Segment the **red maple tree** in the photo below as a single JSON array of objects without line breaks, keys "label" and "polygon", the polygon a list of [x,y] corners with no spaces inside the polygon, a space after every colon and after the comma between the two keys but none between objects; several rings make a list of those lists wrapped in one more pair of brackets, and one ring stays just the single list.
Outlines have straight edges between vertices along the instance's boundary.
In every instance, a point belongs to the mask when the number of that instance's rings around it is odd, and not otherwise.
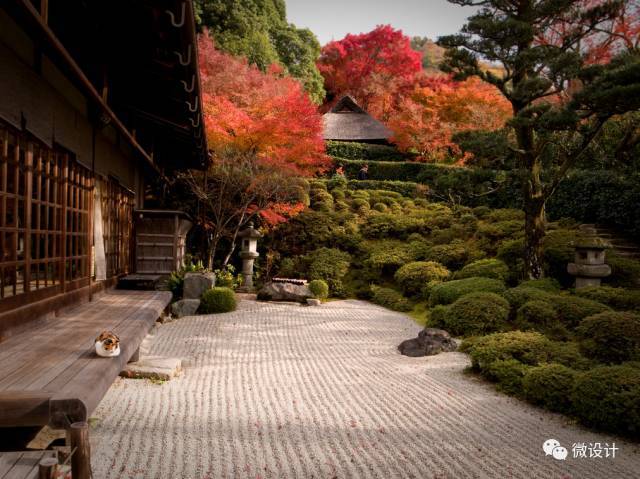
[{"label": "red maple tree", "polygon": [[214,151],[231,147],[237,150],[255,152],[266,162],[297,175],[310,176],[328,167],[329,162],[324,152],[321,116],[298,80],[283,74],[281,67],[273,65],[265,74],[245,59],[216,50],[212,39],[205,33],[199,36],[198,43],[206,133],[209,145]]}]

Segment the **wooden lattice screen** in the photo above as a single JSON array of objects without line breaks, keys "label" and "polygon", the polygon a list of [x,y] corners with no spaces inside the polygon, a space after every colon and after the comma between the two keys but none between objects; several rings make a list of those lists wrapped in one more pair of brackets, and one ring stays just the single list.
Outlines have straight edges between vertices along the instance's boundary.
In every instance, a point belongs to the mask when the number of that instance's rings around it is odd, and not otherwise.
[{"label": "wooden lattice screen", "polygon": [[114,179],[99,178],[99,187],[102,213],[103,233],[104,240],[107,277],[129,273],[131,264],[132,236],[132,223],[135,200],[134,194],[118,184]]},{"label": "wooden lattice screen", "polygon": [[0,123],[0,301],[3,309],[28,303],[35,294],[39,299],[87,285],[90,276],[91,230],[91,219],[93,180],[90,171],[76,162],[69,153],[57,148],[49,148],[27,135]]}]

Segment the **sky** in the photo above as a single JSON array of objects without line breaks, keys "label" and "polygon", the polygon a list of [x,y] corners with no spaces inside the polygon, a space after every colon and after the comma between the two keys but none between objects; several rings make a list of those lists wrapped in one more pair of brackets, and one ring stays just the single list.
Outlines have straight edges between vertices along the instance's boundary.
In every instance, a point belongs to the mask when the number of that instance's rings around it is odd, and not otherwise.
[{"label": "sky", "polygon": [[357,33],[368,32],[380,24],[390,24],[395,28],[402,29],[407,36],[426,36],[434,40],[441,35],[456,33],[475,9],[471,7],[463,7],[449,3],[445,0],[286,0],[288,21],[299,27],[306,27],[315,33],[322,45],[332,40],[342,39],[347,33]]}]

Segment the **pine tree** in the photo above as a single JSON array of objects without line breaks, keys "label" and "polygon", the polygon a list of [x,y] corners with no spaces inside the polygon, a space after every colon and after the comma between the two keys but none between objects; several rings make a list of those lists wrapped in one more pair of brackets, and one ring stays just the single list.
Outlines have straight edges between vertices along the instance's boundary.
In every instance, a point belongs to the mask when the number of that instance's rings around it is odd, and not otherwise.
[{"label": "pine tree", "polygon": [[[543,274],[542,243],[545,233],[545,203],[571,169],[579,165],[607,122],[616,116],[640,108],[640,55],[636,47],[621,45],[613,52],[616,56],[607,64],[589,64],[587,50],[595,35],[606,35],[608,24],[616,21],[625,5],[625,1],[545,0],[448,0],[459,5],[480,7],[458,34],[440,38],[438,43],[448,49],[442,67],[446,71],[454,73],[456,80],[476,75],[483,80],[496,86],[511,104],[514,117],[508,124],[514,130],[515,144],[511,146],[518,158],[517,164],[523,175],[525,222],[525,263],[527,276],[538,279]],[[502,74],[480,68],[479,61],[487,61],[501,65]],[[546,41],[552,35],[554,42]]]}]

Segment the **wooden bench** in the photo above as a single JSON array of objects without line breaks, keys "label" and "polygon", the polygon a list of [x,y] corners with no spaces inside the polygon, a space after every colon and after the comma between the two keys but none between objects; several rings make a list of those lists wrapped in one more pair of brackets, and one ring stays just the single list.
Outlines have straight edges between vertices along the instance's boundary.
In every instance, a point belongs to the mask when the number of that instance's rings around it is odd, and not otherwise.
[{"label": "wooden bench", "polygon": [[53,465],[58,463],[56,451],[25,451],[23,452],[0,452],[0,479],[36,479],[44,475],[47,479],[50,477],[55,477],[53,474],[55,470]]},{"label": "wooden bench", "polygon": [[[108,290],[91,302],[80,305],[52,319],[10,337],[0,345],[0,427],[40,426],[48,425],[55,429],[70,429],[72,424],[86,422],[126,363],[136,355],[140,344],[171,299],[171,292]],[[98,357],[95,353],[94,340],[102,330],[111,330],[120,337],[121,356],[113,358]]]}]

